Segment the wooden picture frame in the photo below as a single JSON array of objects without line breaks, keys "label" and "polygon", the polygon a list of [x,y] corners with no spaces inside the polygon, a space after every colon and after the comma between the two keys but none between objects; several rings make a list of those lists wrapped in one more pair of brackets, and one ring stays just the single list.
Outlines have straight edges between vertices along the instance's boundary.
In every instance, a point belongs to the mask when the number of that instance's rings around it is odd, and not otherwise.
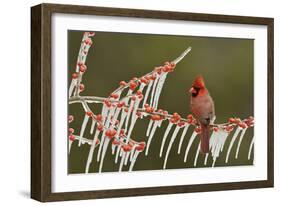
[{"label": "wooden picture frame", "polygon": [[[150,195],[212,191],[242,189],[273,187],[274,181],[274,142],[273,138],[274,132],[273,123],[274,107],[273,102],[274,97],[273,58],[273,52],[274,22],[273,18],[250,17],[192,13],[142,10],[83,6],[48,4],[41,4],[31,8],[31,198],[44,202],[101,198]],[[177,20],[200,22],[215,22],[239,24],[262,25],[267,26],[267,63],[268,97],[267,101],[268,105],[267,140],[268,144],[267,149],[267,180],[208,184],[184,185],[178,186],[176,185],[156,187],[125,189],[117,189],[88,191],[70,192],[54,193],[51,189],[52,183],[51,140],[51,123],[52,119],[51,106],[52,95],[51,90],[51,37],[52,27],[51,18],[54,13],[58,13],[84,15],[92,15],[122,17],[128,17]]]}]

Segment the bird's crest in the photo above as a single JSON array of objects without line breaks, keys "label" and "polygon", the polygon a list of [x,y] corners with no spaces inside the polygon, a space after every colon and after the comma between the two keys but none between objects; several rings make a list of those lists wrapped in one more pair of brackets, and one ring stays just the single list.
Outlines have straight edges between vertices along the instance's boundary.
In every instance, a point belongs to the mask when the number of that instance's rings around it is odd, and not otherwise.
[{"label": "bird's crest", "polygon": [[193,86],[199,88],[204,88],[205,86],[204,80],[202,76],[202,75],[198,76],[197,76],[193,83]]}]

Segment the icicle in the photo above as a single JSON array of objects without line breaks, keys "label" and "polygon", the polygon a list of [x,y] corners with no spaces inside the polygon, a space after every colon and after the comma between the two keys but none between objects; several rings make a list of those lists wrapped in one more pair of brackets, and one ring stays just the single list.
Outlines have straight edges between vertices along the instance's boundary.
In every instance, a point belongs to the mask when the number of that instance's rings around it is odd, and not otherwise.
[{"label": "icicle", "polygon": [[245,134],[245,133],[247,129],[248,128],[246,128],[242,130],[239,140],[236,152],[235,158],[237,159],[238,158],[238,154],[240,149],[241,143]]},{"label": "icicle", "polygon": [[156,90],[155,100],[154,101],[155,103],[153,107],[156,109],[157,109],[159,100],[163,86],[164,84],[168,73],[164,73],[160,78],[159,81],[158,86]]},{"label": "icicle", "polygon": [[177,126],[176,127],[173,133],[168,146],[166,153],[164,162],[163,169],[166,169],[166,166],[169,154],[173,143],[175,139],[176,138],[179,131],[181,127]]},{"label": "icicle", "polygon": [[104,104],[103,106],[101,116],[102,114],[102,122],[104,125],[106,118],[107,120],[107,116],[109,108]]},{"label": "icicle", "polygon": [[231,149],[238,135],[241,130],[242,129],[238,126],[232,138],[228,149],[226,158],[225,163],[228,163],[228,161]]},{"label": "icicle", "polygon": [[197,150],[194,161],[194,167],[196,167],[199,154],[200,148],[200,142],[199,142]]},{"label": "icicle", "polygon": [[88,156],[86,166],[85,173],[87,174],[89,170],[90,165],[92,161],[93,156],[96,145],[97,140],[100,133],[100,131],[98,130],[96,130],[94,138],[92,142],[92,143]]},{"label": "icicle", "polygon": [[134,144],[131,150],[130,155],[130,161],[132,161],[134,155],[135,149],[137,146],[137,144]]},{"label": "icicle", "polygon": [[153,83],[153,81],[150,81],[148,85],[147,90],[146,90],[143,102],[143,104],[142,108],[144,108],[144,104],[145,105],[149,95],[151,88],[151,87]]},{"label": "icicle", "polygon": [[77,79],[72,79],[69,89],[69,98],[72,96],[74,89],[77,83]]},{"label": "icicle", "polygon": [[69,140],[68,147],[69,145],[68,150],[69,154],[70,152],[73,141]]},{"label": "icicle", "polygon": [[105,131],[103,131],[101,139],[100,144],[97,155],[97,161],[99,162],[102,150],[105,139]]},{"label": "icicle", "polygon": [[162,157],[162,155],[164,147],[165,142],[170,131],[173,125],[174,124],[169,121],[169,123],[163,137],[160,150],[159,156]]},{"label": "icicle", "polygon": [[153,104],[153,100],[155,97],[155,90],[158,83],[159,77],[161,76],[157,75],[156,74],[156,79],[154,81],[152,90],[150,102],[150,106],[154,105]]},{"label": "icicle", "polygon": [[119,165],[119,172],[123,171],[122,170],[122,169],[124,162],[126,154],[126,152],[122,151],[121,150],[122,158],[121,156],[121,161]]},{"label": "icicle", "polygon": [[149,136],[151,128],[152,125],[154,121],[151,119],[150,119],[147,130],[146,135],[147,136]]},{"label": "icicle", "polygon": [[99,173],[101,173],[103,165],[103,163],[105,156],[107,150],[108,144],[110,141],[110,140],[107,136],[106,138],[103,145],[101,158],[99,168]]},{"label": "icicle", "polygon": [[209,154],[208,152],[205,156],[204,165],[208,165],[207,164]]},{"label": "icicle", "polygon": [[126,152],[125,160],[124,161],[124,165],[127,165],[129,159],[130,153],[131,152]]},{"label": "icicle", "polygon": [[114,155],[116,147],[115,143],[114,145],[113,143],[111,148],[112,150],[112,155]]},{"label": "icicle", "polygon": [[250,160],[252,150],[254,143],[254,136],[251,141],[248,153],[248,160]]},{"label": "icicle", "polygon": [[90,130],[90,134],[94,134],[93,133],[95,126],[96,122],[93,118],[92,120],[91,129]]},{"label": "icicle", "polygon": [[135,101],[132,101],[131,99],[130,104],[127,114],[125,125],[125,132],[127,132],[128,125],[129,121],[132,111],[133,107],[134,107]]},{"label": "icicle", "polygon": [[159,123],[158,121],[153,121],[154,123],[152,127],[150,135],[148,139],[145,153],[146,157],[148,154],[149,148],[154,135],[157,127]]},{"label": "icicle", "polygon": [[191,124],[187,124],[184,129],[182,133],[178,147],[178,154],[180,154],[181,149],[184,138],[187,132],[190,125]]},{"label": "icicle", "polygon": [[117,150],[115,156],[115,165],[117,163],[119,155],[121,149],[121,145],[122,144],[118,145]]},{"label": "icicle", "polygon": [[136,150],[132,159],[131,162],[129,169],[129,173],[130,172],[132,171],[137,158],[140,152]]},{"label": "icicle", "polygon": [[124,110],[125,109],[122,109],[121,118],[121,119],[118,126],[117,134],[120,134],[120,132],[122,128],[123,124],[127,114]]},{"label": "icicle", "polygon": [[197,132],[194,131],[190,139],[186,148],[184,159],[184,163],[185,162],[187,161],[187,157],[192,144],[195,139],[196,135],[197,137]]},{"label": "icicle", "polygon": [[117,119],[118,119],[119,114],[122,108],[117,108],[113,116],[112,121],[112,125],[114,125],[115,124]]},{"label": "icicle", "polygon": [[82,142],[82,138],[87,124],[89,119],[89,116],[87,115],[85,115],[84,118],[80,131],[79,142],[78,146],[80,147]]},{"label": "icicle", "polygon": [[212,167],[214,167],[216,162],[216,157],[214,157],[213,160]]},{"label": "icicle", "polygon": [[220,153],[221,152],[225,142],[229,134],[230,133],[223,131],[225,130],[219,129],[219,131],[213,131],[213,132],[210,139],[210,147],[211,153],[213,158],[218,158]]}]

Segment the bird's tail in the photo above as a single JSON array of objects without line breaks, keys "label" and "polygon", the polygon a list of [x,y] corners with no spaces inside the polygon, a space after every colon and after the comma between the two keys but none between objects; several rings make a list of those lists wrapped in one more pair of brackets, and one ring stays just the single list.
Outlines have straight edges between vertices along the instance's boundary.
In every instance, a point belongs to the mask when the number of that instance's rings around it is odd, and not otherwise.
[{"label": "bird's tail", "polygon": [[209,125],[201,124],[201,131],[200,140],[201,144],[200,142],[200,147],[201,153],[203,153],[204,154],[209,152],[209,134],[210,136],[209,129]]}]

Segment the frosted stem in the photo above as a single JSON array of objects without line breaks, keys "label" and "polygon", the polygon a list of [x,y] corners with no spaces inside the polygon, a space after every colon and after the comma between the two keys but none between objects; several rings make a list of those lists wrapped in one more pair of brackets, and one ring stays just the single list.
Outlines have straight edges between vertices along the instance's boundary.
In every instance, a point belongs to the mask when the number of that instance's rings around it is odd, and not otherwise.
[{"label": "frosted stem", "polygon": [[156,79],[154,81],[151,95],[150,104],[151,108],[153,105],[153,101],[155,97],[154,93],[155,94],[156,87],[158,83],[159,77],[159,75],[156,75]]},{"label": "frosted stem", "polygon": [[242,141],[244,136],[247,129],[248,128],[246,128],[242,130],[239,140],[236,152],[235,158],[237,159],[238,157],[239,152],[241,144]]},{"label": "frosted stem", "polygon": [[162,157],[163,150],[164,148],[165,142],[170,131],[173,125],[173,123],[169,122],[169,123],[163,137],[160,150],[159,156]]},{"label": "frosted stem", "polygon": [[182,133],[178,147],[178,154],[180,154],[181,149],[184,138],[187,132],[190,125],[191,124],[187,124],[184,129]]},{"label": "frosted stem", "polygon": [[238,135],[241,130],[240,126],[239,128],[238,126],[232,138],[229,146],[228,149],[226,158],[225,163],[228,163],[228,161],[231,149]]},{"label": "frosted stem", "polygon": [[124,160],[124,165],[127,165],[129,159],[130,153],[131,152],[126,152],[125,161]]},{"label": "frosted stem", "polygon": [[117,134],[120,134],[120,132],[122,128],[123,124],[127,114],[124,110],[123,108],[121,115],[121,119],[118,126]]},{"label": "frosted stem", "polygon": [[184,162],[188,161],[187,160],[187,158],[188,154],[193,142],[195,139],[197,135],[197,132],[194,131],[190,139],[186,148],[184,159]]},{"label": "frosted stem", "polygon": [[156,91],[156,93],[154,101],[154,106],[152,106],[156,109],[157,109],[159,100],[163,86],[164,84],[168,73],[164,73],[160,78],[159,81]]},{"label": "frosted stem", "polygon": [[89,119],[89,116],[87,115],[85,115],[84,118],[80,131],[79,142],[78,146],[80,147],[82,142],[82,138],[81,138],[83,135],[87,124]]},{"label": "frosted stem", "polygon": [[70,153],[71,148],[73,141],[69,140],[68,145],[68,152]]},{"label": "frosted stem", "polygon": [[127,132],[128,125],[129,121],[132,111],[133,107],[134,107],[135,101],[132,101],[131,99],[130,104],[127,114],[125,125],[125,132]]}]

